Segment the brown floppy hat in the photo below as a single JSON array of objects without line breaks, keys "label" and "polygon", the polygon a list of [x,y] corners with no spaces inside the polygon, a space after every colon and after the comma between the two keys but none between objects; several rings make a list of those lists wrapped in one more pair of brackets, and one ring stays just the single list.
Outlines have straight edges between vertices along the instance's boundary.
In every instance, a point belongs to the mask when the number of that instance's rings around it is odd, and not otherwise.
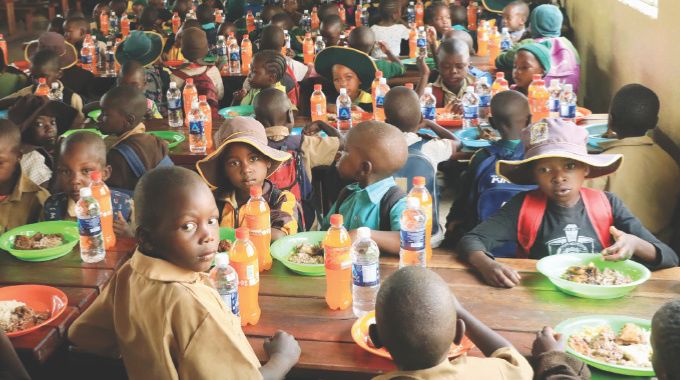
[{"label": "brown floppy hat", "polygon": [[37,40],[30,41],[26,46],[24,52],[24,57],[26,61],[30,61],[30,58],[37,52],[43,50],[52,50],[59,56],[61,69],[66,69],[75,65],[78,61],[78,55],[75,47],[66,41],[62,35],[54,32],[46,32],[41,34]]},{"label": "brown floppy hat", "polygon": [[8,119],[19,126],[22,134],[32,125],[38,116],[50,116],[55,117],[59,135],[70,129],[78,116],[78,112],[75,108],[71,107],[60,101],[53,101],[41,96],[27,95],[17,99],[17,101],[8,109]]},{"label": "brown floppy hat", "polygon": [[272,160],[272,164],[267,173],[267,178],[277,170],[282,163],[290,159],[291,155],[287,152],[269,147],[267,138],[264,126],[258,121],[252,118],[246,117],[235,117],[224,122],[214,136],[214,143],[218,147],[215,151],[196,163],[197,171],[213,190],[220,187],[219,178],[222,178],[223,165],[220,158],[224,150],[232,143],[244,143],[251,146],[267,157]]},{"label": "brown floppy hat", "polygon": [[191,27],[182,31],[181,51],[186,60],[203,65],[209,65],[213,63],[204,60],[209,53],[209,48],[206,34],[201,28]]}]

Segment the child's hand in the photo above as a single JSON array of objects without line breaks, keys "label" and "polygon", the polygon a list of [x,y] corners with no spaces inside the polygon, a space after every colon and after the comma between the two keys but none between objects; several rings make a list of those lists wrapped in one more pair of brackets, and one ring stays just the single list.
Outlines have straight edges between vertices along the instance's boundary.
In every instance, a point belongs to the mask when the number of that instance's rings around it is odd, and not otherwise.
[{"label": "child's hand", "polygon": [[240,101],[246,96],[247,92],[244,88],[240,89],[240,90],[233,92],[233,101]]},{"label": "child's hand", "polygon": [[313,136],[317,134],[322,131],[332,127],[323,121],[317,120],[308,125],[303,128],[303,134],[309,136]]},{"label": "child's hand", "polygon": [[463,113],[463,108],[462,104],[463,103],[458,100],[453,100],[455,101],[450,102],[444,106],[445,111],[444,112],[457,114],[458,115],[462,115]]},{"label": "child's hand", "polygon": [[436,29],[432,26],[428,26],[426,30],[426,34],[428,43],[430,45],[436,45],[437,39],[437,33]]},{"label": "child's hand", "polygon": [[263,346],[270,359],[277,357],[291,365],[291,367],[298,361],[301,351],[300,346],[293,336],[279,329],[272,338],[265,339]]},{"label": "child's hand", "polygon": [[376,44],[381,51],[385,54],[387,55],[390,51],[388,46],[386,42],[381,40],[382,41],[377,41]]},{"label": "child's hand", "polygon": [[617,229],[613,226],[610,227],[610,232],[615,241],[615,243],[602,251],[603,258],[608,261],[623,261],[631,258],[635,253],[644,241],[637,236],[625,233]]},{"label": "child's hand", "polygon": [[119,211],[114,219],[113,225],[114,235],[121,237],[134,238],[135,236],[134,232],[129,224],[125,220],[121,212]]},{"label": "child's hand", "polygon": [[489,259],[477,267],[487,284],[497,287],[502,287],[511,288],[519,284],[521,278],[518,272],[511,268],[494,260]]},{"label": "child's hand", "polygon": [[420,56],[416,58],[416,62],[418,69],[418,71],[421,77],[429,77],[430,73],[430,69],[428,65],[425,62],[425,57],[421,56]]},{"label": "child's hand", "polygon": [[564,340],[562,334],[557,333],[550,327],[545,326],[542,330],[537,333],[537,337],[533,343],[532,350],[532,354],[534,358],[541,354],[552,351],[564,351]]}]

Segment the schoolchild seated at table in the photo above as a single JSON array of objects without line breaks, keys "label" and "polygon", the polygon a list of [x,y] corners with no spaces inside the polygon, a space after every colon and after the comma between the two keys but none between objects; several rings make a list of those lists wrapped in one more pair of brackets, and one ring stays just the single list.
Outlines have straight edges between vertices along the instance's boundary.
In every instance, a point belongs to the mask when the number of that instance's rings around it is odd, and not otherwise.
[{"label": "schoolchild seated at table", "polygon": [[597,190],[582,187],[585,178],[597,178],[615,172],[621,164],[622,156],[618,154],[589,155],[586,148],[588,133],[584,128],[560,119],[544,119],[522,130],[521,140],[525,148],[525,159],[518,161],[497,161],[497,173],[514,184],[527,185],[537,184],[538,189],[516,195],[495,214],[468,233],[460,241],[458,251],[483,277],[488,284],[499,287],[512,287],[518,284],[521,278],[515,270],[493,260],[492,250],[504,243],[515,241],[518,246],[517,256],[538,259],[550,255],[571,252],[601,252],[605,260],[618,261],[632,258],[653,270],[677,266],[680,259],[672,249],[652,235],[615,195]]},{"label": "schoolchild seated at table", "polygon": [[196,13],[197,21],[201,24],[201,28],[206,34],[209,46],[215,46],[217,39],[217,27],[215,23],[214,9],[206,3],[203,3],[196,7]]},{"label": "schoolchild seated at table", "polygon": [[443,36],[445,32],[452,28],[451,17],[449,7],[446,3],[439,1],[435,1],[425,8],[424,16],[424,20],[426,27],[429,26],[433,27],[436,32],[436,39],[440,40]]},{"label": "schoolchild seated at table", "polygon": [[0,232],[4,232],[10,229],[38,221],[44,203],[50,194],[47,190],[31,181],[26,175],[20,164],[21,156],[21,132],[18,126],[6,119],[0,119],[0,162],[4,163],[0,167]]},{"label": "schoolchild seated at table", "polygon": [[[515,57],[515,62],[513,68],[512,75],[514,83],[510,88],[528,96],[528,89],[533,80],[533,75],[539,75],[543,78],[547,79],[546,74],[550,71],[551,67],[550,53],[548,48],[543,43],[528,43],[519,48]],[[545,85],[549,85],[548,81]]]},{"label": "schoolchild seated at table", "polygon": [[369,227],[372,231],[372,237],[382,252],[393,255],[398,254],[400,247],[399,235],[401,214],[406,207],[405,193],[397,185],[393,176],[406,163],[408,152],[406,140],[400,130],[391,125],[376,121],[367,121],[354,126],[347,134],[342,154],[337,164],[337,169],[341,180],[354,182],[341,190],[337,199],[330,208],[321,225],[321,231],[330,228],[330,218],[332,214],[343,214],[344,225],[350,232],[350,236],[354,238],[357,227]]},{"label": "schoolchild seated at table", "polygon": [[[172,8],[172,12],[176,12],[179,16],[182,21],[186,23],[186,15],[192,8],[192,1],[190,0],[176,0]],[[225,16],[229,16],[227,12],[225,12]],[[172,13],[171,16],[172,18]]]},{"label": "schoolchild seated at table", "polygon": [[[184,61],[185,59],[181,51],[181,40],[183,30],[190,28],[199,28],[199,30],[201,26],[196,19],[195,21],[194,19],[184,21],[180,27],[175,35],[168,40],[169,47],[164,48],[163,59],[165,61]],[[222,27],[219,29],[222,30]]]},{"label": "schoolchild seated at table", "polygon": [[[82,48],[83,42],[87,34],[90,34],[89,23],[84,17],[80,16],[74,17],[67,17],[64,23],[64,37],[67,42],[74,46],[79,56]],[[101,35],[97,36],[97,45],[100,51],[105,51],[106,47],[104,36]]]},{"label": "schoolchild seated at table", "polygon": [[[391,275],[382,283],[376,299],[375,324],[369,326],[369,335],[375,347],[385,347],[391,355],[398,370],[374,377],[373,380],[403,379],[475,379],[532,380],[534,373],[528,361],[507,340],[480,321],[462,305],[451,292],[448,285],[437,273],[425,268],[411,266],[400,269]],[[466,334],[485,356],[481,359],[464,354],[449,362],[448,356],[452,343],[460,345]]]},{"label": "schoolchild seated at table", "polygon": [[164,23],[170,21],[173,15],[170,11],[166,9],[164,0],[149,0],[148,3],[150,8],[154,8],[158,10],[159,14],[159,17],[163,24]]},{"label": "schoolchild seated at table", "polygon": [[587,364],[573,356],[565,352],[564,345],[564,341],[561,334],[557,334],[551,327],[544,327],[537,335],[532,345],[532,350],[533,364],[536,374],[534,378],[538,380],[591,380],[591,373]]},{"label": "schoolchild seated at table", "polygon": [[[391,57],[400,55],[402,42],[404,40],[408,40],[410,35],[410,29],[401,20],[402,16],[401,1],[397,0],[382,0],[379,7],[380,20],[369,28],[374,33],[374,41],[382,41],[386,46],[386,52],[379,49],[373,49],[372,57],[379,59],[383,59],[387,58],[391,60]],[[372,54],[369,50],[368,54]]]},{"label": "schoolchild seated at table", "polygon": [[205,60],[209,53],[209,48],[207,38],[205,32],[199,28],[183,28],[181,42],[181,50],[184,57],[190,64],[173,71],[170,80],[176,82],[178,88],[183,88],[186,78],[193,78],[194,84],[197,88],[199,95],[206,95],[209,104],[214,108],[218,107],[218,101],[222,99],[224,95],[224,85],[218,68],[213,63]]},{"label": "schoolchild seated at table", "polygon": [[526,26],[530,13],[529,7],[525,1],[517,0],[510,3],[503,8],[502,17],[502,26],[508,28],[513,43],[518,43],[525,35],[526,31]]},{"label": "schoolchild seated at table", "polygon": [[320,21],[322,22],[329,16],[338,16],[339,18],[339,10],[336,4],[330,3],[322,3],[318,8],[318,16]]},{"label": "schoolchild seated at table", "polygon": [[222,301],[205,272],[209,270],[218,249],[219,235],[218,210],[209,190],[196,173],[179,167],[155,169],[144,176],[135,190],[135,218],[138,224],[136,232],[139,245],[132,258],[119,269],[94,302],[73,324],[68,331],[68,339],[82,350],[105,356],[121,355],[129,378],[151,379],[164,378],[187,379],[231,378],[236,379],[281,379],[296,363],[300,354],[300,347],[292,336],[280,331],[264,342],[264,349],[270,360],[262,367],[240,326],[239,320]]},{"label": "schoolchild seated at table", "polygon": [[137,30],[139,25],[139,21],[144,10],[144,9],[148,7],[148,0],[134,0],[132,3],[132,12],[127,15],[130,21],[130,30]]},{"label": "schoolchild seated at table", "polygon": [[107,139],[107,162],[112,168],[110,177],[106,182],[109,186],[130,192],[133,190],[139,179],[145,172],[158,166],[169,166],[174,165],[168,156],[168,146],[166,142],[154,136],[145,133],[144,116],[147,111],[147,101],[142,92],[131,86],[120,86],[109,90],[101,99],[101,122],[100,129],[102,133],[110,135]]},{"label": "schoolchild seated at table", "polygon": [[[436,108],[444,107],[451,110],[450,112],[462,113],[462,109],[460,103],[461,99],[465,92],[467,86],[473,86],[475,82],[475,78],[469,73],[470,57],[468,45],[462,41],[457,39],[449,39],[442,41],[437,51],[437,66],[439,74],[435,82],[431,83],[432,92],[436,99]],[[418,87],[418,92],[421,96],[427,84],[430,70],[421,57],[417,61],[419,73],[421,77]]]},{"label": "schoolchild seated at table", "polygon": [[[261,90],[268,88],[274,88],[286,94],[286,88],[281,82],[287,70],[286,58],[281,55],[280,51],[272,50],[261,50],[254,55],[251,64],[251,69],[246,82],[241,90],[234,92],[232,104],[248,105],[252,105],[253,100]],[[249,90],[244,86],[250,86]]]},{"label": "schoolchild seated at table", "polygon": [[398,56],[392,53],[392,52],[384,41],[376,41],[372,28],[365,26],[355,27],[350,33],[348,41],[350,47],[370,55],[372,51],[381,50],[385,59],[377,59],[372,57],[377,69],[383,73],[383,77],[388,79],[394,77],[404,75],[405,69]]},{"label": "schoolchild seated at table", "polygon": [[[353,107],[357,107],[366,112],[373,112],[371,89],[371,84],[375,77],[376,66],[373,60],[365,53],[352,48],[335,46],[333,47],[328,47],[318,54],[315,60],[315,69],[318,74],[327,80],[332,82],[338,94],[341,88],[345,88],[349,97],[351,98]],[[335,99],[327,98],[329,112],[335,112],[336,108]]]},{"label": "schoolchild seated at table", "polygon": [[651,344],[653,349],[652,364],[656,375],[659,380],[676,380],[680,370],[680,363],[677,359],[680,350],[677,345],[680,340],[680,300],[676,299],[665,304],[655,313],[652,319]]},{"label": "schoolchild seated at table", "polygon": [[[285,45],[285,38],[283,29],[275,25],[268,25],[262,29],[259,41],[259,50],[272,50],[280,52]],[[286,56],[287,72],[291,80],[295,82],[299,82],[307,78],[311,73],[314,64],[307,65],[288,56]],[[285,80],[285,76],[281,79]],[[296,83],[293,84],[294,87]]]},{"label": "schoolchild seated at table", "polygon": [[622,87],[614,96],[610,105],[608,125],[609,130],[615,132],[616,141],[598,143],[606,154],[622,154],[626,162],[617,172],[605,177],[586,181],[586,186],[614,193],[627,205],[632,213],[637,216],[645,227],[662,241],[669,242],[675,230],[674,218],[680,195],[680,169],[673,157],[646,134],[657,126],[660,105],[658,96],[651,89],[639,84],[630,84]]},{"label": "schoolchild seated at table", "polygon": [[[110,15],[111,10],[107,2],[97,2],[93,8],[91,15],[89,26],[89,32],[94,36],[100,41],[105,41],[105,36],[100,32],[101,28],[101,14],[105,14]],[[65,28],[65,22],[62,28]]]},{"label": "schoolchild seated at table", "polygon": [[[56,167],[55,193],[50,196],[46,201],[43,208],[42,219],[47,221],[58,220],[65,220],[76,221],[75,205],[80,198],[80,189],[89,186],[92,182],[91,173],[98,172],[102,181],[106,181],[110,176],[112,168],[106,162],[106,146],[102,138],[97,134],[86,131],[73,133],[62,141]],[[132,222],[133,210],[132,198],[123,192],[110,188],[114,220],[114,232],[118,236],[134,237],[134,231],[128,222]]]},{"label": "schoolchild seated at table", "polygon": [[[467,32],[462,30],[456,29],[451,29],[445,33],[442,40],[451,39],[457,39],[462,41],[466,43],[470,49],[470,56],[475,54],[473,37]],[[487,82],[490,86],[494,80],[490,73],[482,70],[470,64],[468,67],[468,72],[477,80],[483,77],[487,78]],[[436,62],[437,57],[436,53],[434,56],[435,62]]]},{"label": "schoolchild seated at table", "polygon": [[294,57],[294,53],[302,53],[302,46],[306,31],[298,26],[287,12],[283,12],[272,15],[270,25],[275,26],[288,31],[290,38],[290,46],[291,50],[287,51],[287,56]]},{"label": "schoolchild seated at table", "polygon": [[467,30],[468,23],[467,16],[467,10],[465,6],[453,3],[449,5],[449,11],[451,22],[451,27],[462,27],[466,32]]},{"label": "schoolchild seated at table", "polygon": [[[327,47],[337,46],[340,40],[340,36],[344,31],[344,25],[340,17],[336,14],[330,14],[321,20],[320,29],[319,31]],[[337,9],[334,5],[330,4],[335,8]]]},{"label": "schoolchild seated at table", "polygon": [[164,35],[162,23],[159,10],[153,7],[146,7],[142,12],[140,16],[139,21],[136,26],[138,31],[143,31],[152,32]]},{"label": "schoolchild seated at table", "polygon": [[299,11],[299,5],[297,0],[284,0],[283,3],[283,8],[286,13],[290,16],[295,24],[299,24],[302,17],[302,13],[300,12]]},{"label": "schoolchild seated at table", "polygon": [[220,226],[225,227],[236,228],[243,225],[245,214],[243,210],[250,196],[251,189],[260,189],[261,195],[268,203],[270,211],[272,241],[298,232],[297,205],[295,197],[290,191],[279,189],[267,179],[285,162],[291,158],[290,153],[269,147],[265,131],[261,123],[251,118],[237,117],[225,121],[215,135],[215,151],[196,163],[197,171],[214,192],[214,197],[218,205]]},{"label": "schoolchild seated at table", "polygon": [[[119,75],[117,79],[117,83],[119,86],[126,85],[134,87],[141,91],[145,91],[146,83],[146,75],[144,66],[140,63],[136,61],[128,61],[122,65]],[[146,118],[151,119],[161,119],[162,117],[156,104],[153,100],[147,97],[147,109]]]}]

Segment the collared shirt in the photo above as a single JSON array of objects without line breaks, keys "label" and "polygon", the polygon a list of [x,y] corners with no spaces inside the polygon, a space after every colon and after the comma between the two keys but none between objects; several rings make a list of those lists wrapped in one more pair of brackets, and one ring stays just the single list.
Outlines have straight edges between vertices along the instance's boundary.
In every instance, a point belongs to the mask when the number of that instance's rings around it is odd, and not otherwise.
[{"label": "collared shirt", "polygon": [[465,93],[466,88],[474,83],[474,77],[469,73],[463,80],[463,82],[458,92],[456,93],[449,89],[444,83],[442,79],[441,75],[437,77],[436,81],[431,86],[440,88],[444,95],[442,101],[444,103],[436,105],[443,107],[450,103],[454,101],[459,101]]},{"label": "collared shirt", "polygon": [[33,182],[37,184],[43,184],[49,181],[53,173],[49,166],[46,163],[45,156],[36,150],[31,151],[23,154],[20,162],[23,173]]},{"label": "collared shirt", "polygon": [[360,90],[360,92],[356,99],[355,98],[352,102],[353,105],[357,105],[359,106],[362,104],[371,104],[372,106],[373,99],[370,93],[367,92],[363,90]]},{"label": "collared shirt", "polygon": [[33,182],[18,168],[20,174],[16,184],[10,194],[0,201],[0,233],[29,223],[37,222],[41,213],[45,200],[49,197],[50,193],[45,189],[37,185]]},{"label": "collared shirt", "polygon": [[533,371],[527,360],[513,348],[503,347],[494,352],[489,358],[470,357],[464,354],[450,362],[446,360],[434,367],[422,370],[406,371],[396,371],[375,377],[372,380],[387,380],[391,379],[408,380],[443,380],[447,379],[464,380],[492,379],[515,380],[533,380]]},{"label": "collared shirt", "polygon": [[[450,159],[453,153],[453,148],[450,140],[436,138],[426,141],[422,146],[421,152],[430,160],[435,169],[439,163]],[[405,138],[408,146],[421,141],[423,139],[418,134],[411,132],[402,132]]]},{"label": "collared shirt", "polygon": [[224,304],[210,283],[207,274],[190,271],[162,259],[153,258],[136,251],[130,260],[122,266],[90,307],[74,323],[68,331],[68,339],[80,348],[102,355],[121,355],[130,379],[261,379],[259,361],[242,331],[239,321]]},{"label": "collared shirt", "polygon": [[[302,141],[300,149],[303,162],[307,176],[311,182],[312,174],[312,169],[319,166],[327,166],[332,164],[335,160],[339,147],[339,138],[330,136],[327,137],[302,135]],[[265,129],[268,139],[272,141],[279,141],[284,139],[290,135],[290,130],[284,126],[273,126]]]},{"label": "collared shirt", "polygon": [[144,123],[139,123],[138,125],[118,137],[114,136],[107,137],[105,140],[109,149],[119,144],[131,136],[144,133],[146,131]]},{"label": "collared shirt", "polygon": [[[338,213],[343,215],[345,228],[352,230],[364,226],[374,230],[380,230],[380,203],[383,197],[391,187],[396,186],[395,179],[391,176],[374,183],[362,189],[358,183],[350,184],[346,188],[351,194],[345,199],[338,210],[336,202],[332,205],[330,210],[324,219],[322,225],[322,231],[330,227],[330,215]],[[390,211],[390,224],[392,232],[400,230],[400,218],[402,213],[406,207],[406,201],[404,197],[396,203]]]}]

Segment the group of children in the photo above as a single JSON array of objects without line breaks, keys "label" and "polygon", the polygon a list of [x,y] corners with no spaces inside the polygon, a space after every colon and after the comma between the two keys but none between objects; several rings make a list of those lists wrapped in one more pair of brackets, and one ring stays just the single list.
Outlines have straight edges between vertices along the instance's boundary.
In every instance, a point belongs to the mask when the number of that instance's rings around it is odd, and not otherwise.
[{"label": "group of children", "polygon": [[[328,229],[331,214],[341,213],[353,239],[359,227],[369,227],[382,253],[398,255],[400,218],[406,206],[402,168],[415,155],[425,158],[434,187],[438,171],[458,152],[459,142],[450,131],[422,117],[419,98],[429,86],[438,106],[460,114],[464,89],[489,74],[470,65],[476,46],[460,4],[430,3],[424,15],[434,70],[418,57],[420,77],[415,89],[398,86],[388,91],[383,104],[385,120],[358,123],[344,136],[325,121],[314,121],[293,135],[294,114],[309,111],[304,87],[320,83],[327,95],[329,111],[335,112],[334,95],[344,87],[356,110],[373,112],[372,84],[379,70],[386,79],[405,73],[399,57],[408,51],[409,28],[404,19],[407,2],[391,0],[366,8],[371,26],[358,24],[347,34],[344,26],[354,24],[355,4],[346,0],[343,15],[335,4],[318,4],[319,32],[327,45],[310,65],[293,59],[305,37],[294,24],[300,19],[297,1],[286,1],[283,7],[267,5],[260,11],[266,26],[249,33],[256,49],[243,88],[229,95],[222,79],[220,64],[211,53],[219,36],[227,36],[246,24],[244,9],[253,5],[205,1],[193,11],[189,0],[178,0],[172,9],[183,21],[176,34],[164,34],[174,15],[159,0],[131,2],[136,28],[117,47],[115,56],[120,68],[115,86],[98,98],[94,75],[76,64],[87,33],[99,31],[102,12],[126,13],[125,1],[96,5],[90,22],[81,14],[73,13],[27,46],[30,77],[2,66],[0,82],[13,85],[12,91],[1,88],[0,108],[8,109],[8,120],[0,120],[0,232],[40,220],[74,220],[79,191],[99,177],[110,186],[117,235],[137,238],[138,249],[68,333],[72,343],[100,354],[121,354],[130,377],[210,378],[218,375],[236,378],[281,378],[296,364],[301,350],[292,336],[281,331],[264,344],[270,361],[261,366],[235,318],[210,286],[206,276],[219,243],[219,227],[237,228],[244,223],[244,208],[253,187],[259,188],[270,209],[272,240],[314,228]],[[512,287],[520,283],[521,275],[494,257],[541,257],[570,252],[601,252],[606,260],[634,259],[653,270],[677,266],[680,258],[669,246],[676,219],[675,210],[680,192],[680,166],[647,134],[658,122],[659,100],[651,90],[639,84],[624,86],[612,100],[608,127],[619,137],[597,155],[587,153],[587,131],[571,122],[548,118],[532,124],[527,91],[534,73],[578,86],[580,71],[578,53],[563,35],[563,12],[555,5],[503,1],[505,8],[491,9],[509,30],[515,45],[497,58],[496,67],[514,81],[513,87],[492,97],[490,123],[501,139],[476,153],[456,183],[456,197],[443,227],[438,225],[439,200],[435,191],[433,245],[449,245],[492,286]],[[457,301],[441,278],[423,268],[404,268],[383,281],[376,305],[376,324],[370,329],[374,345],[387,347],[400,371],[377,378],[533,378],[587,378],[587,366],[563,353],[551,328],[540,331],[534,346],[534,369],[511,344],[480,322]],[[145,121],[165,115],[169,81],[180,87],[192,77],[200,95],[205,95],[214,114],[225,101],[254,107],[254,117],[234,117],[214,126],[213,151],[196,163],[196,173],[173,166],[166,143],[145,131]],[[654,366],[660,379],[673,379],[677,371],[678,301],[660,308],[653,320]],[[488,358],[446,359],[451,342],[459,343],[465,333]],[[331,186],[322,187],[330,207],[319,211],[312,184],[321,167],[330,167]],[[100,108],[98,123],[101,134],[78,132],[59,138],[65,131],[80,128],[86,114]],[[33,94],[41,80],[61,90],[62,100],[51,100]],[[490,189],[499,184],[508,197],[495,199]],[[225,22],[215,24],[214,9],[225,9]],[[170,71],[162,61],[182,61]],[[669,169],[662,172],[648,170],[659,165]],[[283,30],[292,37],[289,47]]]}]

